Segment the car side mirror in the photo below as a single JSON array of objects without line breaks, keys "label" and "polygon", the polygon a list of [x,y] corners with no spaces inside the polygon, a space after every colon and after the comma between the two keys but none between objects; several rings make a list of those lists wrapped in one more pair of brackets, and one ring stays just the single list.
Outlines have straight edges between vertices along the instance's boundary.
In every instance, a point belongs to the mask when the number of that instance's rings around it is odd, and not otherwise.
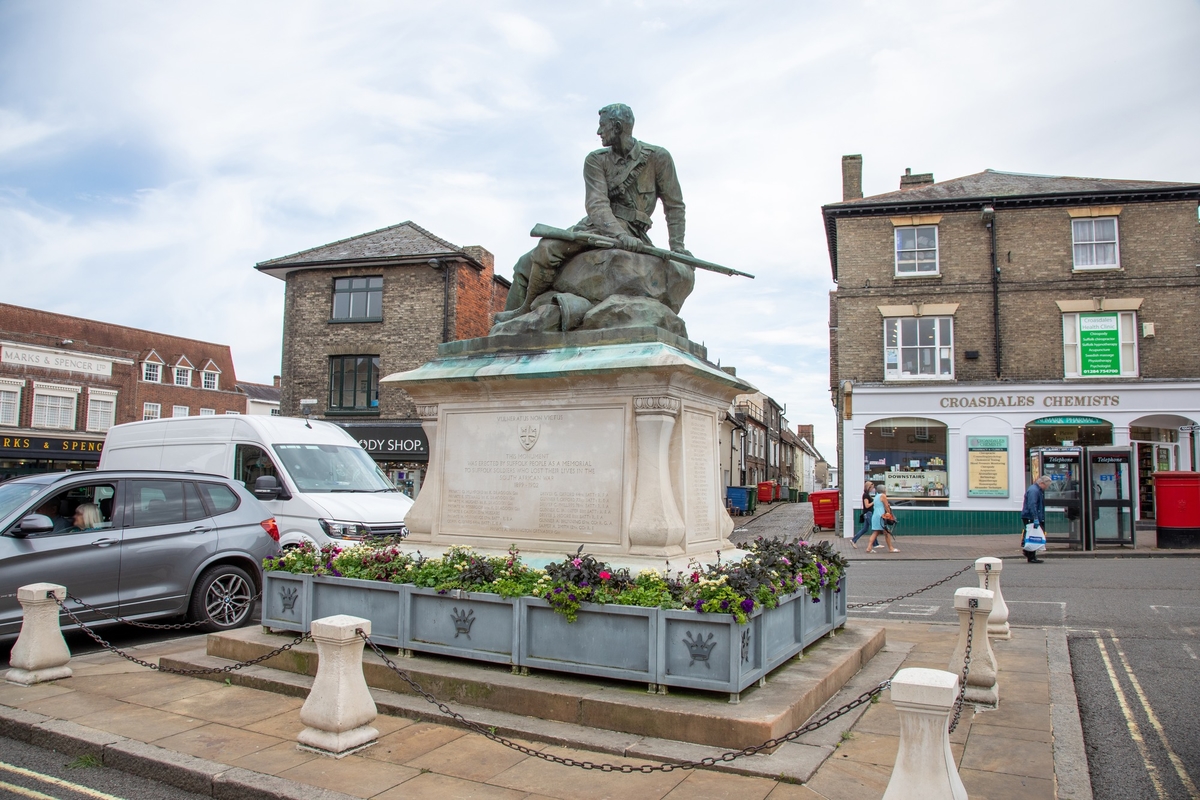
[{"label": "car side mirror", "polygon": [[20,522],[19,525],[9,533],[18,538],[24,538],[29,535],[39,533],[49,532],[54,530],[54,522],[47,516],[43,514],[36,513],[25,516]]},{"label": "car side mirror", "polygon": [[254,486],[253,493],[257,499],[265,501],[268,500],[287,499],[288,495],[275,476],[267,475],[256,478]]}]

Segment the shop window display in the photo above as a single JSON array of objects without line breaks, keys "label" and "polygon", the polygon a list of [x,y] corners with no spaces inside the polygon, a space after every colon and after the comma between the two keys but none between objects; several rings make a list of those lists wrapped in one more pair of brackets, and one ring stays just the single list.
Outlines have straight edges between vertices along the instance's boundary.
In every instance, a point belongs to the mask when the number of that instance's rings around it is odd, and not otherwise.
[{"label": "shop window display", "polygon": [[944,507],[948,505],[948,474],[947,427],[934,420],[914,418],[893,418],[877,421],[868,425],[865,431],[865,478],[883,486],[892,504],[901,506]]}]

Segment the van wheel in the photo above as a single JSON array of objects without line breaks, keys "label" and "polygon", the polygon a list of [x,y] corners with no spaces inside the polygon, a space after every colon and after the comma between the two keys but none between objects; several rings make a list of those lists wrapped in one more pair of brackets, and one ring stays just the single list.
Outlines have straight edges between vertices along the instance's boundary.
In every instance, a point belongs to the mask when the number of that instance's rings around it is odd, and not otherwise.
[{"label": "van wheel", "polygon": [[190,620],[205,623],[197,627],[208,632],[222,631],[241,627],[249,622],[254,603],[254,584],[249,575],[241,568],[230,565],[221,565],[210,569],[202,574],[194,589],[189,609]]}]

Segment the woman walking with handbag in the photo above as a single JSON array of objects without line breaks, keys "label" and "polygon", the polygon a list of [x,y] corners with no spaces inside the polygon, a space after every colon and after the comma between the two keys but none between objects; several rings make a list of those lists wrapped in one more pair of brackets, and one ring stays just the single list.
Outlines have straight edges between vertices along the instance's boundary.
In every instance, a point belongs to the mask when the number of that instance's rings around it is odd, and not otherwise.
[{"label": "woman walking with handbag", "polygon": [[896,522],[886,494],[881,488],[875,496],[871,521],[872,535],[865,552],[873,553],[879,535],[882,531],[889,552],[900,552],[893,546],[891,528]]},{"label": "woman walking with handbag", "polygon": [[852,548],[857,549],[857,541],[870,532],[873,513],[874,498],[876,494],[876,489],[873,481],[866,481],[864,485],[862,500],[862,515],[860,525],[852,539]]}]

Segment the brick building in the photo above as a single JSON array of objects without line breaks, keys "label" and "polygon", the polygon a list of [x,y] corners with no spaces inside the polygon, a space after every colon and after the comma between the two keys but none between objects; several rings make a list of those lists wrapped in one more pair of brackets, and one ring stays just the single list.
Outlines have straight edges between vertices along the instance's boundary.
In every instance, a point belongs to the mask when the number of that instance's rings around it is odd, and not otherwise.
[{"label": "brick building", "polygon": [[834,282],[830,308],[831,390],[839,418],[838,455],[846,488],[845,530],[864,479],[885,483],[892,502],[905,507],[909,529],[927,532],[1014,532],[1034,447],[1108,445],[1132,447],[1136,517],[1154,517],[1153,471],[1197,467],[1195,439],[1179,428],[1200,419],[1200,344],[1190,323],[1200,296],[1200,184],[1023,175],[990,170],[936,184],[930,174],[901,176],[899,191],[863,198],[861,155],[843,158],[843,200],[823,207]]},{"label": "brick building", "polygon": [[255,265],[258,270],[286,282],[280,412],[287,416],[301,415],[303,399],[310,414],[345,426],[401,488],[415,495],[428,460],[428,445],[413,403],[404,390],[379,384],[380,377],[415,368],[434,358],[441,342],[487,336],[495,312],[504,309],[510,282],[494,274],[492,254],[480,246],[457,247],[409,221]]},{"label": "brick building", "polygon": [[247,398],[236,391],[234,366],[229,346],[174,336],[6,304],[0,304],[0,479],[27,473],[95,468],[107,429],[115,424],[151,418],[243,412]]}]

